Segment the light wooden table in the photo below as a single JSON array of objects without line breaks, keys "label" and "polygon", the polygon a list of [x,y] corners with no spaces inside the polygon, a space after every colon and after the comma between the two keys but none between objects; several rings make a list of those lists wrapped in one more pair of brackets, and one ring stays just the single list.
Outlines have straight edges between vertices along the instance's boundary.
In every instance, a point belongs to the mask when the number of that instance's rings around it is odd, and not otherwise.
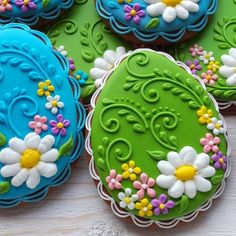
[{"label": "light wooden table", "polygon": [[[52,189],[45,200],[37,203],[22,205],[13,209],[5,210],[0,209],[0,235],[13,235],[17,236],[22,235],[69,235],[110,236],[143,235],[171,235],[180,236],[191,235],[224,236],[228,235],[232,236],[236,235],[236,160],[232,160],[232,168],[231,175],[228,179],[225,192],[220,198],[214,201],[212,208],[208,211],[200,214],[194,222],[190,223],[183,223],[175,228],[170,230],[156,229],[141,229],[118,218],[114,215],[107,204],[99,197],[94,184],[89,174],[87,161],[84,155],[73,167],[72,175],[69,181],[63,186]],[[236,116],[225,116],[229,131],[231,144],[235,146],[233,148],[232,159],[236,156]]]}]

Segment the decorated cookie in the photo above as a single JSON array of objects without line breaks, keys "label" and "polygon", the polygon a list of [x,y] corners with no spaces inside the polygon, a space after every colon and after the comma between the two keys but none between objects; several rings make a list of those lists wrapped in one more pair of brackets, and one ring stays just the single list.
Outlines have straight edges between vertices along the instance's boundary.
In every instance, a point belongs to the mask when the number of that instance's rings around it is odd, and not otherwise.
[{"label": "decorated cookie", "polygon": [[47,20],[52,20],[58,18],[61,11],[67,9],[71,7],[74,1],[72,0],[0,0],[0,23],[5,24],[13,22],[17,22],[22,23],[29,25],[34,25],[38,24],[38,21],[43,19],[45,24]]},{"label": "decorated cookie", "polygon": [[[172,52],[176,59],[180,60],[186,64],[191,70],[193,74],[197,74],[207,86],[207,90],[218,100],[219,100],[220,108],[226,108],[236,102],[236,35],[235,31],[236,21],[235,15],[236,9],[236,1],[232,0],[227,1],[227,5],[224,0],[219,0],[219,9],[214,16],[206,29],[191,40],[181,44],[176,45],[174,50]],[[232,101],[229,103],[224,101]]]},{"label": "decorated cookie", "polygon": [[[82,88],[82,98],[88,98],[100,85],[100,79],[104,72],[113,68],[114,63],[118,57],[126,53],[130,49],[130,45],[118,37],[118,38],[108,29],[97,14],[93,1],[87,0],[83,1],[76,1],[72,9],[56,23],[56,24],[49,28],[47,34],[50,38],[54,46],[64,55],[68,58],[70,65],[71,72],[72,72],[78,81]],[[89,71],[93,68],[97,68],[97,70],[92,70],[91,75]]]},{"label": "decorated cookie", "polygon": [[116,33],[125,38],[133,42],[155,43],[162,44],[172,43],[189,38],[197,32],[201,31],[207,24],[209,16],[215,13],[217,6],[217,0],[154,0],[96,0],[96,7],[99,14]]},{"label": "decorated cookie", "polygon": [[180,220],[189,221],[195,218],[199,212],[208,209],[213,199],[220,195],[224,187],[224,182],[229,173],[230,161],[229,157],[230,151],[227,141],[225,122],[219,113],[215,100],[206,91],[203,83],[194,78],[187,67],[180,62],[175,62],[169,55],[145,49],[141,49],[118,60],[113,71],[105,75],[102,87],[93,96],[91,102],[92,110],[87,119],[88,137],[86,141],[86,148],[91,157],[90,170],[92,177],[97,181],[99,191],[104,200],[109,201],[115,214],[123,218],[131,216],[132,220],[139,226],[149,226],[155,223],[161,227],[174,227]]},{"label": "decorated cookie", "polygon": [[67,60],[58,52],[53,49],[48,38],[40,32],[31,30],[26,26],[21,24],[10,24],[0,27],[0,84],[1,88],[0,101],[0,207],[11,207],[16,205],[21,202],[30,202],[42,199],[47,194],[49,187],[61,184],[70,176],[70,164],[79,157],[83,149],[83,136],[81,132],[84,124],[84,111],[78,100],[80,95],[80,88],[77,82],[72,77],[68,76],[69,70],[69,66]]}]

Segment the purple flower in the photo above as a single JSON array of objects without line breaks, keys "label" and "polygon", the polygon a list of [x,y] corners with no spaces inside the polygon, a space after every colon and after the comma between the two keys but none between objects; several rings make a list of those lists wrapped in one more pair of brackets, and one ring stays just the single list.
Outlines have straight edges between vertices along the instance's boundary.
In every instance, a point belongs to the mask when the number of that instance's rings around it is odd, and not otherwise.
[{"label": "purple flower", "polygon": [[15,3],[16,6],[21,8],[22,13],[23,12],[27,12],[29,10],[34,10],[38,7],[37,6],[34,2],[34,0],[16,0]]},{"label": "purple flower", "polygon": [[52,128],[51,130],[54,135],[58,135],[59,134],[63,136],[65,136],[67,132],[66,133],[66,128],[68,128],[70,124],[70,121],[68,120],[64,120],[63,116],[64,115],[61,114],[57,115],[57,122],[56,120],[52,120],[50,121],[50,125]]},{"label": "purple flower", "polygon": [[69,58],[69,66],[71,71],[74,71],[75,69],[74,60],[71,58]]},{"label": "purple flower", "polygon": [[141,10],[141,8],[140,4],[137,3],[132,7],[128,5],[125,5],[124,7],[125,17],[126,21],[128,21],[132,19],[133,19],[133,20],[135,24],[139,24],[141,20],[145,15],[145,11]]},{"label": "purple flower", "polygon": [[214,163],[214,167],[217,169],[221,169],[225,170],[227,166],[227,158],[224,156],[223,156],[222,152],[219,151],[219,152],[214,155],[213,155],[211,159],[212,159]]},{"label": "purple flower", "polygon": [[161,194],[159,197],[159,199],[153,199],[151,202],[152,205],[154,209],[154,214],[156,215],[160,215],[161,213],[164,214],[168,214],[169,210],[170,209],[174,207],[175,205],[176,204],[172,201],[171,200],[167,201],[167,196],[165,194]]},{"label": "purple flower", "polygon": [[202,70],[202,69],[201,65],[200,65],[198,60],[193,60],[195,61],[188,60],[186,63],[186,64],[191,70],[192,74],[196,74],[198,69],[198,71]]}]

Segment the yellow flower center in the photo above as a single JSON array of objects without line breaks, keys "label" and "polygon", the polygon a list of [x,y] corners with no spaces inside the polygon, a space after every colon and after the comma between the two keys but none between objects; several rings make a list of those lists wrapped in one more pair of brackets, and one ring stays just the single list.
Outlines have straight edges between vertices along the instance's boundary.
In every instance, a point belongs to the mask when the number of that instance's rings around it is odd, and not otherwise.
[{"label": "yellow flower center", "polygon": [[129,168],[129,173],[132,174],[134,170],[132,169],[134,168]]},{"label": "yellow flower center", "polygon": [[223,158],[220,158],[219,160],[220,164],[223,164],[224,162]]},{"label": "yellow flower center", "polygon": [[141,210],[143,210],[143,212],[147,212],[148,211],[147,207],[145,207]]},{"label": "yellow flower center", "polygon": [[221,127],[222,126],[218,123],[216,123],[215,126],[216,129],[220,129]]},{"label": "yellow flower center", "polygon": [[81,78],[80,74],[79,76],[78,74],[76,77],[77,80],[80,80]]},{"label": "yellow flower center", "polygon": [[206,54],[205,57],[206,59],[210,59],[211,55],[210,57],[210,54]]},{"label": "yellow flower center", "polygon": [[130,11],[130,15],[132,16],[136,16],[137,13],[134,9]]},{"label": "yellow flower center", "polygon": [[195,65],[193,63],[191,66],[190,64],[190,69],[195,69]]},{"label": "yellow flower center", "polygon": [[64,127],[63,123],[59,122],[58,124],[57,122],[57,128],[62,129]]},{"label": "yellow flower center", "polygon": [[165,207],[165,205],[164,204],[160,204],[159,207],[162,211]]},{"label": "yellow flower center", "polygon": [[37,165],[40,160],[41,153],[39,151],[32,149],[26,149],[23,153],[21,157],[20,163],[21,163],[22,168],[25,168],[30,169]]},{"label": "yellow flower center", "polygon": [[183,1],[181,0],[162,0],[162,2],[168,6],[170,6],[174,7]]},{"label": "yellow flower center", "polygon": [[196,170],[193,166],[187,165],[182,165],[184,166],[180,166],[176,171],[175,174],[177,178],[178,179],[184,181],[192,180],[196,174]]},{"label": "yellow flower center", "polygon": [[130,198],[128,197],[127,196],[124,200],[125,203],[128,204],[131,202]]},{"label": "yellow flower center", "polygon": [[24,5],[28,6],[27,5],[29,4],[29,0],[24,0]]},{"label": "yellow flower center", "polygon": [[53,100],[52,102],[52,106],[55,107],[57,107],[58,104],[57,101]]}]

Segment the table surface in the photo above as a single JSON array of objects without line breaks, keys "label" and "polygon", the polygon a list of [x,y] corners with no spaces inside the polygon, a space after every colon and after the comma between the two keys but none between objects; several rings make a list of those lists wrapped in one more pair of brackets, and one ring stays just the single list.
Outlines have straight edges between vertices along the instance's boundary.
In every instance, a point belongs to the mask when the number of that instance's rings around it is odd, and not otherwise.
[{"label": "table surface", "polygon": [[[228,235],[236,235],[236,225],[235,221],[236,215],[236,161],[232,160],[232,167],[231,174],[227,181],[225,191],[222,196],[214,201],[210,210],[199,214],[197,218],[191,223],[181,223],[176,228],[167,230],[155,228],[156,229],[141,229],[132,224],[127,224],[127,222],[115,216],[108,205],[99,197],[93,181],[89,175],[88,164],[85,155],[73,166],[72,175],[68,182],[62,186],[50,190],[48,196],[42,201],[35,203],[21,205],[12,209],[0,209],[0,235],[42,235],[71,235],[108,236],[145,235],[169,235],[182,236],[189,235],[193,236],[207,234],[207,236]],[[231,158],[233,159],[236,155],[236,127],[235,116],[225,116],[229,134],[231,145],[234,145]]]}]

